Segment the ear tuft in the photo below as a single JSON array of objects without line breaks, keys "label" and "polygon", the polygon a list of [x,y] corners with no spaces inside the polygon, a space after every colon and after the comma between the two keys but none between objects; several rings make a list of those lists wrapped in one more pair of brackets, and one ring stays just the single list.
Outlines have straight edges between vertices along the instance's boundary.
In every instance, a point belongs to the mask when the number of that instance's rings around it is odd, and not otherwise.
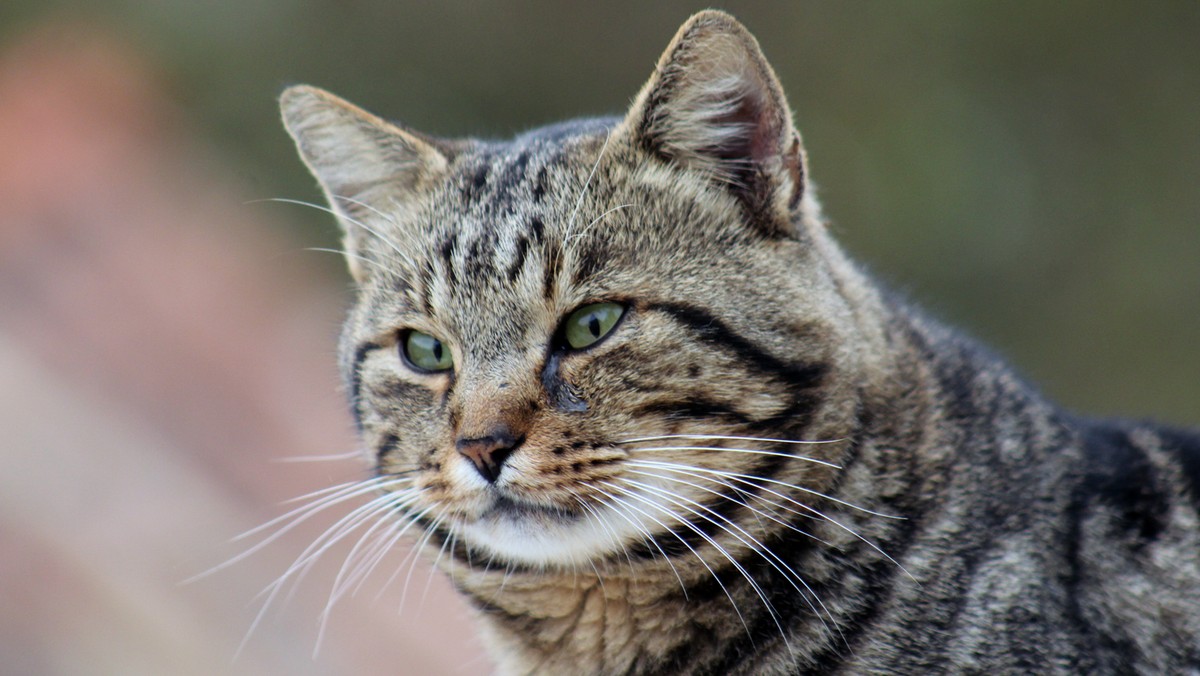
[{"label": "ear tuft", "polygon": [[727,13],[709,10],[693,16],[681,28],[660,59],[655,72],[634,103],[625,122],[649,150],[677,164],[703,171],[731,187],[754,208],[795,209],[803,193],[803,152],[781,86],[753,36]]}]

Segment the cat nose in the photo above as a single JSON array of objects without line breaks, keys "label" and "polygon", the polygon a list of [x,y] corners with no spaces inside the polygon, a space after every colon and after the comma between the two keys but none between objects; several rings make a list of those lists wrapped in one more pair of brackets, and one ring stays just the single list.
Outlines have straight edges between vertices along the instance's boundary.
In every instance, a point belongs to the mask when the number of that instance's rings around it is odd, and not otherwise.
[{"label": "cat nose", "polygon": [[513,450],[523,442],[523,438],[515,439],[507,429],[499,429],[486,436],[474,438],[459,438],[456,442],[456,448],[459,454],[471,461],[474,466],[484,479],[490,483],[494,483],[499,476],[504,462],[511,454]]}]

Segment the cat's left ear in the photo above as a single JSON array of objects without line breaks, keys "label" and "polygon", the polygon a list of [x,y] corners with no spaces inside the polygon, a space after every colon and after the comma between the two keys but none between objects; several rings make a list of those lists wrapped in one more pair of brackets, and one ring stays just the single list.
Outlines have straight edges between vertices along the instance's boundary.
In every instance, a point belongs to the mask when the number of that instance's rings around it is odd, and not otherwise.
[{"label": "cat's left ear", "polygon": [[725,185],[762,217],[767,228],[789,229],[789,214],[798,207],[806,187],[803,149],[779,81],[749,31],[727,13],[710,10],[695,15],[682,26],[660,59],[655,72],[636,98],[623,124],[648,151],[676,164],[703,172]]}]

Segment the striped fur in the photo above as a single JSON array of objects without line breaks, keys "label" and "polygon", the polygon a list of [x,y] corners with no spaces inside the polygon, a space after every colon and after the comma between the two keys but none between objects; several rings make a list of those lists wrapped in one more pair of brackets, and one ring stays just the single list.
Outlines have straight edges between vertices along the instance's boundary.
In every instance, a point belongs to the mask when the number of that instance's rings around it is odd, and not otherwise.
[{"label": "striped fur", "polygon": [[[434,139],[381,120],[313,87],[293,87],[283,94],[284,121],[345,229],[348,259],[360,289],[340,350],[353,411],[386,493],[373,517],[415,524],[422,542],[475,608],[503,673],[1181,673],[1200,669],[1200,435],[1143,424],[1083,420],[1052,406],[990,354],[879,290],[832,242],[806,180],[805,159],[779,84],[752,37],[728,15],[705,11],[685,23],[625,118],[572,121],[500,142]],[[604,300],[627,308],[612,333],[587,349],[571,350],[562,343],[562,322],[574,309]],[[454,355],[451,372],[423,373],[407,367],[399,352],[408,329],[438,337]],[[500,437],[511,450],[492,483],[459,451],[464,441]]]}]

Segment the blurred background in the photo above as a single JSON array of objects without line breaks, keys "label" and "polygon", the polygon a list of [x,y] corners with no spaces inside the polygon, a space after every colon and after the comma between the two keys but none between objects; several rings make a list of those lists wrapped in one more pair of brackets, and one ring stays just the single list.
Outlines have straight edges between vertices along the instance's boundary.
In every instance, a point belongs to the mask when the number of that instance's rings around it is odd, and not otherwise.
[{"label": "blurred background", "polygon": [[[334,222],[318,210],[257,200],[280,197],[318,202],[319,195],[278,124],[274,98],[286,83],[311,82],[427,133],[501,137],[564,117],[622,112],[679,24],[702,3],[550,3],[227,0],[217,2],[5,0],[0,18],[0,674],[476,674],[490,671],[466,613],[442,580],[422,563],[402,604],[393,569],[407,577],[404,549],[391,555],[359,594],[336,604],[318,644],[319,618],[348,545],[328,553],[286,602],[275,603],[234,658],[259,608],[257,597],[348,505],[295,529],[252,556],[199,581],[180,583],[247,548],[229,538],[290,509],[283,500],[365,476],[334,371],[334,344],[350,286],[337,257],[307,248],[337,246]],[[843,244],[881,278],[991,345],[1052,396],[1077,410],[1200,424],[1200,4],[1193,3],[1026,2],[724,3],[756,34],[789,94],[829,216]]]}]

